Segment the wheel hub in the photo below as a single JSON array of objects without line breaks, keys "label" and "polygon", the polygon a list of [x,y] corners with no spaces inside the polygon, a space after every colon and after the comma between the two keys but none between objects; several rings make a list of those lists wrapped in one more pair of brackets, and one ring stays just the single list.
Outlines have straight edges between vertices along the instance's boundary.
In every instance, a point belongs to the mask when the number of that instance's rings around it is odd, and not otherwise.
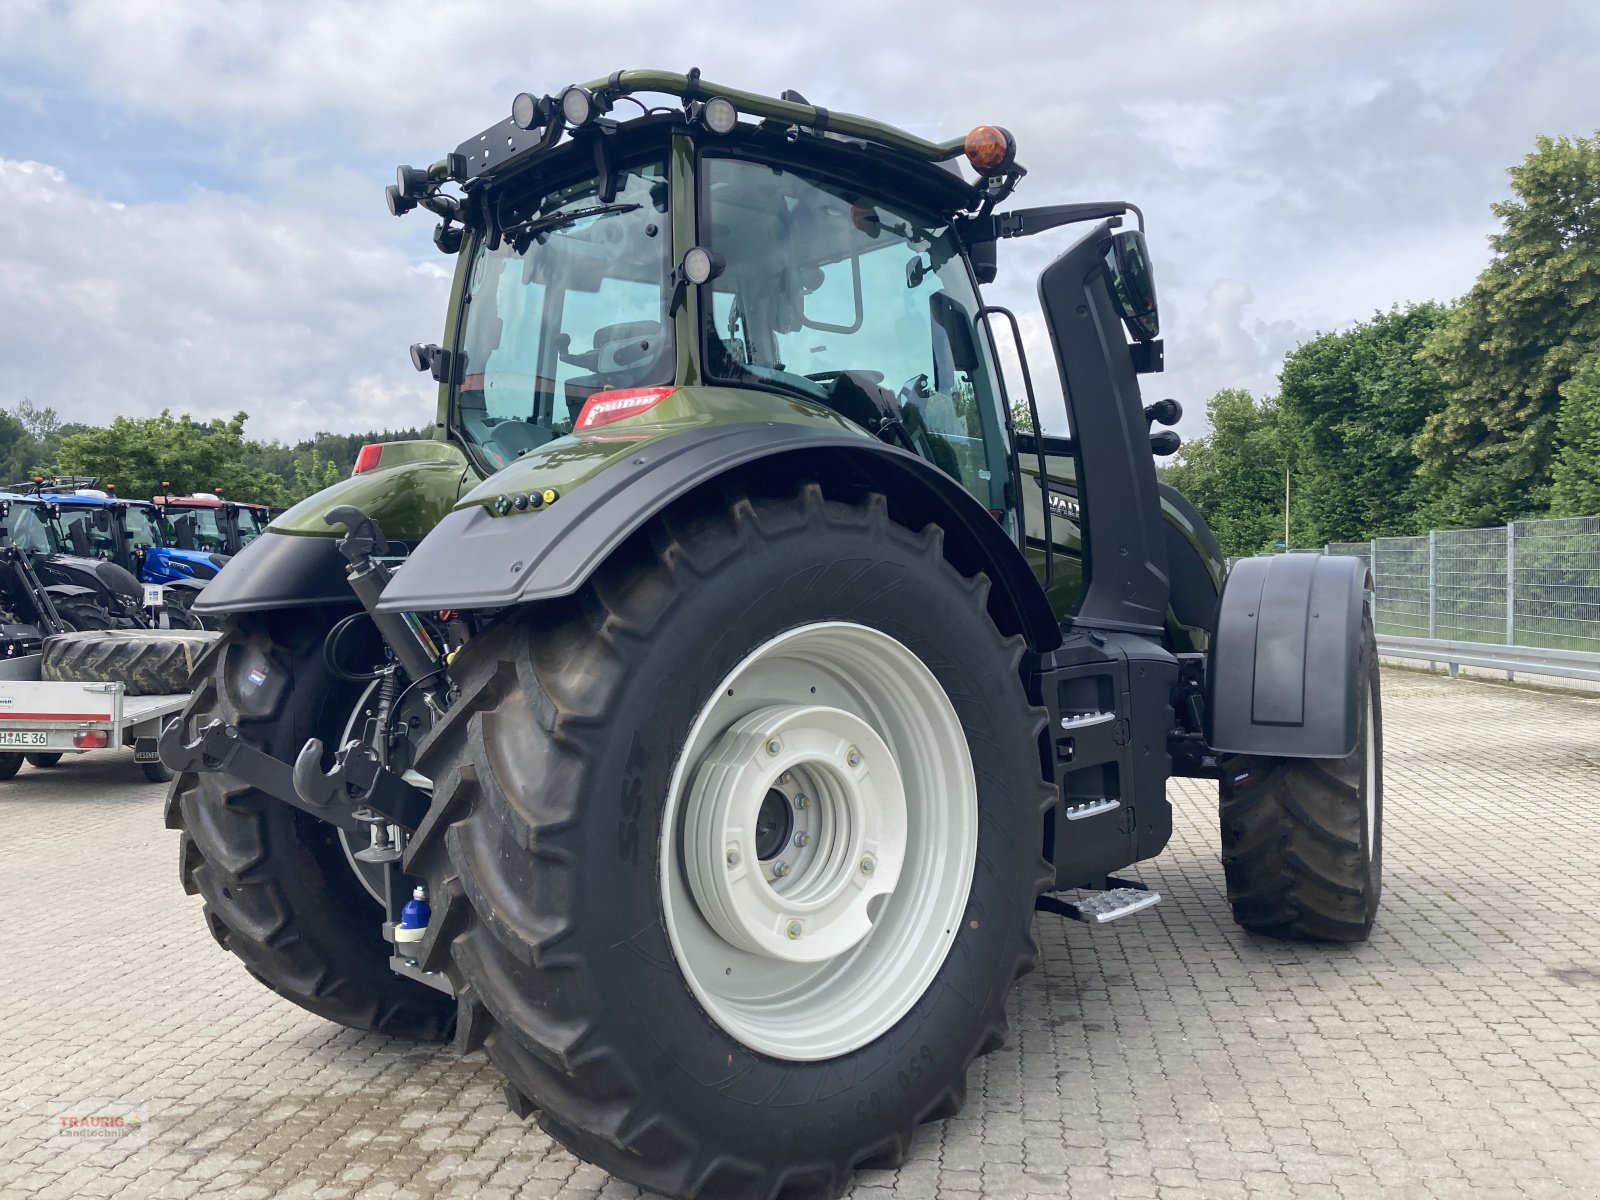
[{"label": "wheel hub", "polygon": [[884,899],[895,891],[906,852],[906,804],[904,786],[894,756],[872,727],[851,712],[819,705],[779,705],[760,709],[730,726],[701,763],[688,798],[684,862],[695,899],[707,921],[728,943],[765,958],[812,964],[836,957],[866,939]]}]

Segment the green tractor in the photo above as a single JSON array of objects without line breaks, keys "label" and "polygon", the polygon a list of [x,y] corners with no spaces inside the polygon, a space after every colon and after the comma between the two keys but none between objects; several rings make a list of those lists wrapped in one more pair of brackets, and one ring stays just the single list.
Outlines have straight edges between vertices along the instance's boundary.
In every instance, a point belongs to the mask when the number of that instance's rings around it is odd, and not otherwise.
[{"label": "green tractor", "polygon": [[[1099,924],[1144,910],[1160,897],[1116,873],[1161,851],[1171,836],[1170,776],[1218,778],[1227,892],[1238,922],[1258,933],[1355,942],[1371,930],[1380,892],[1381,728],[1369,578],[1357,559],[1288,555],[1225,566],[1200,514],[1158,481],[1151,452],[1175,449],[1176,403],[1142,404],[1138,379],[1163,365],[1143,216],[1126,202],[1004,208],[1022,172],[1010,134],[992,125],[940,144],[788,94],[776,99],[662,71],[626,71],[549,96],[518,95],[510,115],[427,169],[402,168],[388,204],[437,215],[436,244],[458,261],[442,341],[411,352],[440,385],[433,440],[367,447],[354,476],[291,509],[225,567],[195,605],[227,624],[197,673],[193,703],[163,736],[185,889],[201,894],[213,934],[274,992],[344,1025],[483,1048],[508,1079],[507,1099],[575,1153],[640,1186],[676,1197],[832,1197],[858,1167],[898,1164],[917,1125],[958,1111],[973,1058],[1002,1044],[1010,986],[1033,966],[1036,909]],[[1039,414],[1014,317],[979,296],[996,275],[998,242],[1086,223],[1037,284],[1066,410]],[[1008,392],[995,349],[1008,336],[1025,362],[1020,387]]]}]

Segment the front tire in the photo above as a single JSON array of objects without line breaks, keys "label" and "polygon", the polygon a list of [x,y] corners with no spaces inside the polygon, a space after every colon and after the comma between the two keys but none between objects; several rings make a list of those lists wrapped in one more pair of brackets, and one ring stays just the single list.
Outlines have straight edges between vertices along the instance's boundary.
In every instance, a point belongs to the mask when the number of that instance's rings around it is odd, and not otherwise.
[{"label": "front tire", "polygon": [[59,764],[63,756],[62,752],[48,752],[46,753],[30,753],[25,756],[28,763],[37,768],[52,768]]},{"label": "front tire", "polygon": [[1236,922],[1252,932],[1289,939],[1358,942],[1368,938],[1380,904],[1382,873],[1382,713],[1376,645],[1369,606],[1365,614],[1363,646],[1358,668],[1358,733],[1355,750],[1344,759],[1326,760],[1230,756],[1220,762],[1222,858],[1229,900]]},{"label": "front tire", "polygon": [[24,761],[24,756],[20,753],[0,752],[0,781],[12,779],[17,775]]},{"label": "front tire", "polygon": [[[180,874],[185,892],[203,896],[205,918],[219,944],[239,957],[254,976],[276,993],[321,1017],[354,1028],[431,1041],[447,1037],[455,1014],[452,998],[390,970],[391,949],[382,936],[383,909],[367,892],[346,859],[337,828],[216,771],[182,774],[167,802],[167,825],[181,831]],[[333,674],[321,652],[331,621],[319,612],[293,610],[283,613],[236,617],[199,667],[195,691],[183,715],[187,737],[214,715],[237,727],[251,745],[289,762],[311,736],[331,743],[345,727],[363,686]]]},{"label": "front tire", "polygon": [[[608,561],[578,596],[514,614],[465,648],[454,670],[463,692],[421,752],[419,770],[436,780],[435,805],[409,846],[408,868],[428,878],[469,1045],[480,1042],[557,1141],[629,1182],[676,1197],[824,1197],[839,1194],[855,1166],[898,1164],[916,1125],[959,1110],[971,1060],[1003,1043],[1009,986],[1034,962],[1029,930],[1035,898],[1052,879],[1041,856],[1043,815],[1055,794],[1038,776],[1042,712],[1029,706],[1017,672],[1022,640],[1001,638],[985,610],[986,580],[964,578],[944,560],[936,526],[915,533],[889,520],[882,497],[837,504],[809,485],[797,498],[683,502]],[[737,867],[761,873],[748,890],[711,896],[691,878]],[[764,929],[739,906],[756,894],[792,906]],[[828,906],[879,871],[897,873],[894,887],[862,886],[862,905]],[[892,819],[895,777],[904,796],[899,865]],[[828,818],[876,842],[833,837]],[[898,685],[917,700],[892,712]]]}]

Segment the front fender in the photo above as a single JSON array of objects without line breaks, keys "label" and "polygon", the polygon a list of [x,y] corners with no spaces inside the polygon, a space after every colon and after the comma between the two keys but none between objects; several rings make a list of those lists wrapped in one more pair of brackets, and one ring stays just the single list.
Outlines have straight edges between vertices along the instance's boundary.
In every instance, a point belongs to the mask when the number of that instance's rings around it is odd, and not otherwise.
[{"label": "front fender", "polygon": [[1364,561],[1351,557],[1314,555],[1278,555],[1243,559],[1234,565],[1223,586],[1207,670],[1206,738],[1214,752],[1302,758],[1344,758],[1354,751],[1359,730],[1359,680],[1366,669],[1364,619],[1369,576]]},{"label": "front fender", "polygon": [[444,443],[399,443],[413,449],[410,455],[396,455],[396,464],[349,478],[321,491],[282,514],[261,534],[228,560],[195,601],[193,612],[211,615],[330,604],[349,605],[357,602],[346,581],[346,564],[334,542],[344,531],[343,526],[329,526],[322,518],[339,505],[355,505],[377,520],[388,538],[401,551],[419,543],[450,510],[465,486],[477,482],[459,449]]},{"label": "front fender", "polygon": [[849,430],[779,422],[744,422],[695,428],[666,437],[616,459],[576,489],[539,509],[499,514],[479,503],[453,511],[401,566],[381,597],[380,612],[499,608],[570,595],[632,534],[676,499],[729,472],[760,462],[763,469],[801,479],[822,472],[871,482],[918,523],[933,521],[945,528],[947,551],[961,556],[963,569],[985,571],[993,585],[995,600],[1036,650],[1059,644],[1059,626],[1025,558],[988,511],[952,478],[917,456]]},{"label": "front fender", "polygon": [[337,506],[354,506],[377,520],[390,540],[410,544],[420,541],[439,523],[455,504],[465,488],[478,483],[460,449],[448,443],[438,442],[388,443],[378,469],[345,479],[309,497],[272,521],[268,529],[281,533],[333,539],[343,534],[342,527],[329,527],[323,520],[324,515]]},{"label": "front fender", "polygon": [[211,615],[333,604],[353,605],[357,601],[346,580],[346,562],[338,552],[334,536],[309,536],[275,532],[269,528],[228,561],[215,578],[207,582],[193,604],[193,612]]}]

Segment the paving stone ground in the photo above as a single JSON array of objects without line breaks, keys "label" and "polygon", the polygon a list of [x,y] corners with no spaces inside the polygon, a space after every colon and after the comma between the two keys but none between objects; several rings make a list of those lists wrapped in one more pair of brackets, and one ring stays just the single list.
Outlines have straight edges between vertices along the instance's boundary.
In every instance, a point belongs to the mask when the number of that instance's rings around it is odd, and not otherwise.
[{"label": "paving stone ground", "polygon": [[[1152,911],[1097,931],[1042,915],[1036,922],[1043,962],[1014,994],[1011,1043],[973,1068],[964,1116],[923,1130],[905,1167],[857,1176],[856,1200],[1052,1197],[1187,1197],[1600,1197],[1600,701],[1392,671],[1385,673],[1388,747],[1384,906],[1372,941],[1351,949],[1279,944],[1246,936],[1231,923],[1224,900],[1211,785],[1176,783],[1177,830],[1170,851],[1138,872],[1167,898]],[[339,1029],[271,996],[215,945],[176,879],[177,836],[161,826],[162,789],[146,784],[126,754],[24,771],[0,787],[0,1192],[11,1197],[190,1196],[635,1198],[640,1193],[579,1162],[504,1110],[496,1072],[483,1060]]]}]

